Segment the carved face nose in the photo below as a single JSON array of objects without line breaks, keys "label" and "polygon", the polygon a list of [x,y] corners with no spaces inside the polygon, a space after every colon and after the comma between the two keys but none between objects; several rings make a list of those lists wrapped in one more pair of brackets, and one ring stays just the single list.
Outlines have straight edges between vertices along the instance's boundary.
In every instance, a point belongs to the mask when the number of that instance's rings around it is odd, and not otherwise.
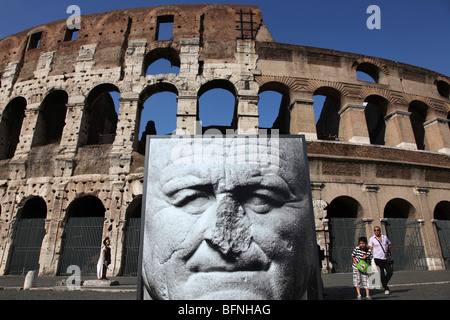
[{"label": "carved face nose", "polygon": [[210,231],[209,236],[205,238],[209,244],[229,259],[236,259],[237,256],[249,248],[251,243],[251,237],[250,228],[251,224],[242,207],[236,197],[230,194],[226,194],[219,202],[217,207],[215,227]]}]

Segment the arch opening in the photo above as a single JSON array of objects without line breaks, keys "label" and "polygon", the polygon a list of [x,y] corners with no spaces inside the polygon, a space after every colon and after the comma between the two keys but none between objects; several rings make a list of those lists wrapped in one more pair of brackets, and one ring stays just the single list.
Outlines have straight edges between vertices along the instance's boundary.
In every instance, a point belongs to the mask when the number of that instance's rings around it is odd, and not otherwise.
[{"label": "arch opening", "polygon": [[428,106],[424,103],[420,101],[415,100],[410,103],[408,111],[411,112],[410,119],[417,147],[420,150],[425,150],[425,132],[424,123],[426,120]]},{"label": "arch opening", "polygon": [[82,145],[110,144],[114,142],[117,127],[119,106],[120,92],[116,86],[111,84],[102,84],[91,90],[86,100],[86,115],[87,113],[86,129],[87,135],[79,138]]},{"label": "arch opening", "polygon": [[122,264],[123,269],[122,274],[125,276],[137,276],[138,270],[139,249],[140,241],[141,218],[142,202],[142,195],[137,195],[130,204],[127,209],[126,216],[126,229],[124,237],[124,246]]},{"label": "arch opening", "polygon": [[14,236],[11,260],[9,264],[9,270],[8,274],[13,275],[25,275],[28,271],[35,270],[39,270],[39,261],[42,243],[44,237],[46,233],[45,226],[45,220],[47,216],[47,207],[45,201],[41,197],[33,196],[26,201],[23,206],[17,213],[18,221],[14,232]]},{"label": "arch opening", "polygon": [[290,100],[290,92],[289,87],[282,83],[278,82],[269,82],[264,84],[260,87],[259,94],[260,99],[258,103],[259,125],[259,129],[278,129],[280,134],[290,134],[290,121],[291,119],[289,110]]},{"label": "arch opening", "polygon": [[22,97],[17,97],[10,101],[5,108],[2,114],[2,118],[0,124],[0,160],[5,159],[9,159],[13,158],[18,144],[20,139],[20,133],[25,115],[25,111],[27,103],[26,99]]},{"label": "arch opening", "polygon": [[151,75],[171,73],[179,73],[181,64],[179,54],[174,48],[170,47],[166,47],[164,48],[157,48],[153,50],[146,54],[144,58],[143,67],[143,71],[145,75]]},{"label": "arch opening", "polygon": [[450,98],[450,84],[444,81],[440,80],[439,82],[438,80],[436,84],[438,92],[441,97]]},{"label": "arch opening", "polygon": [[440,201],[436,206],[434,210],[434,219],[450,221],[450,201]]},{"label": "arch opening", "polygon": [[63,250],[59,267],[59,275],[63,275],[67,274],[69,266],[76,265],[80,267],[81,275],[96,275],[96,267],[100,252],[101,247],[105,212],[105,208],[100,200],[96,196],[86,195],[72,201],[67,210],[67,220],[64,232]]},{"label": "arch opening", "polygon": [[365,228],[363,220],[360,218],[362,215],[362,208],[358,201],[351,197],[347,196],[341,196],[334,199],[325,209],[327,212],[327,217],[329,220],[329,227],[330,255],[329,259],[332,264],[332,272],[347,272],[351,271],[351,265],[347,262],[360,236],[365,236]]},{"label": "arch opening", "polygon": [[397,198],[390,200],[386,205],[384,209],[384,217],[387,218],[394,218],[409,219],[414,218],[415,214],[415,210],[413,206],[407,201],[403,199]]},{"label": "arch opening", "polygon": [[378,83],[379,81],[380,76],[380,72],[379,68],[375,65],[371,63],[365,62],[358,64],[357,69],[356,67],[357,79],[360,81],[370,82],[374,83]]},{"label": "arch opening", "polygon": [[340,92],[333,88],[323,87],[316,90],[313,95],[314,103],[314,111],[316,123],[316,129],[318,140],[332,140],[336,141],[339,140],[339,130],[340,118],[339,111],[341,107],[341,96]]},{"label": "arch opening", "polygon": [[140,100],[141,104],[139,118],[138,147],[137,151],[141,154],[145,154],[146,135],[170,135],[176,130],[177,122],[177,117],[178,101],[177,103],[178,92],[177,88],[172,84],[162,82],[149,86],[142,92]]},{"label": "arch opening", "polygon": [[201,86],[198,95],[197,113],[198,121],[201,121],[203,134],[207,129],[216,129],[225,134],[227,129],[236,129],[237,127],[236,115],[237,109],[237,104],[236,91],[233,84],[226,80],[213,80]]},{"label": "arch opening", "polygon": [[434,213],[435,225],[439,240],[443,260],[446,270],[450,270],[450,201],[441,201],[435,206]]},{"label": "arch opening", "polygon": [[327,218],[356,218],[362,216],[362,208],[358,201],[351,197],[345,196],[340,196],[331,201],[329,205],[324,209],[327,210]]},{"label": "arch opening", "polygon": [[40,106],[36,125],[36,129],[33,138],[32,146],[42,146],[60,142],[65,124],[65,120],[67,109],[66,105],[68,101],[68,94],[62,90],[55,90],[47,95]]},{"label": "arch opening", "polygon": [[385,134],[386,128],[385,117],[387,112],[388,102],[385,98],[375,95],[371,95],[365,99],[364,103],[365,107],[365,115],[370,141],[371,144],[380,145],[385,145]]}]

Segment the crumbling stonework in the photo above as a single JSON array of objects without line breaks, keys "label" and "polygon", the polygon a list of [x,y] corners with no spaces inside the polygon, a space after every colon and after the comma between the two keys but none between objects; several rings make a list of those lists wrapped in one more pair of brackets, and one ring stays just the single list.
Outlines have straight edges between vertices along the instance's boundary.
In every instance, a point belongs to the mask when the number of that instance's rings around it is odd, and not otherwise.
[{"label": "crumbling stonework", "polygon": [[[72,203],[86,196],[95,196],[104,206],[103,237],[111,238],[113,274],[122,274],[127,222],[142,196],[144,155],[139,150],[139,129],[142,104],[153,94],[164,91],[176,93],[178,101],[176,134],[199,134],[202,128],[196,125],[198,118],[198,98],[209,89],[222,88],[232,92],[237,102],[231,128],[242,134],[259,134],[258,95],[265,91],[277,91],[284,96],[273,128],[288,134],[306,135],[319,245],[324,252],[323,271],[330,270],[327,207],[333,200],[348,197],[359,204],[357,217],[365,220],[368,236],[374,225],[383,224],[385,206],[393,199],[403,199],[411,205],[408,218],[419,219],[429,269],[443,269],[444,263],[434,222],[438,206],[449,214],[450,133],[448,116],[450,109],[450,80],[447,76],[428,70],[388,60],[339,51],[276,43],[262,20],[262,15],[257,6],[231,5],[190,5],[127,9],[83,16],[77,40],[68,40],[66,21],[55,21],[0,39],[0,193],[1,201],[0,224],[0,275],[9,272],[16,229],[25,203],[36,196],[42,198],[46,204],[45,231],[39,256],[39,275],[60,274],[61,257],[64,253],[65,228]],[[181,69],[179,74],[145,75],[150,64],[162,57]],[[327,95],[327,102],[316,128],[313,105],[315,94]],[[171,40],[157,40],[160,21],[173,21],[173,36]],[[111,112],[112,103],[106,94],[114,91],[120,93],[120,115]],[[357,80],[357,71],[365,72],[375,79],[374,83]]]}]

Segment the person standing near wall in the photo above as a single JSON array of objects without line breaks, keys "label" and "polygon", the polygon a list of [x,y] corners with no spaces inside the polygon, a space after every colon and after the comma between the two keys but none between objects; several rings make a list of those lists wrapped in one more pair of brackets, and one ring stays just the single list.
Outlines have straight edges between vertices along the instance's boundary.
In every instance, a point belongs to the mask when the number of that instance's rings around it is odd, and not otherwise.
[{"label": "person standing near wall", "polygon": [[104,239],[103,244],[97,266],[97,278],[100,280],[109,280],[106,278],[107,268],[110,263],[111,265],[111,254],[110,241],[108,237]]},{"label": "person standing near wall", "polygon": [[393,272],[392,265],[386,261],[386,255],[390,254],[391,248],[391,243],[387,236],[381,234],[381,228],[378,226],[374,226],[374,236],[371,237],[369,241],[369,248],[371,249],[375,263],[380,271],[380,279],[386,295],[390,294],[388,283],[392,276]]}]

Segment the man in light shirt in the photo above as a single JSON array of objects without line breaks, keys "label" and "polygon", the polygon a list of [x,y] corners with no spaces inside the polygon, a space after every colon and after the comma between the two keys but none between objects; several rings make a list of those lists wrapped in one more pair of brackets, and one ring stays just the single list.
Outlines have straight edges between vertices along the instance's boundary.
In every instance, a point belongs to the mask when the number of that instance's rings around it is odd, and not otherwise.
[{"label": "man in light shirt", "polygon": [[380,270],[380,277],[382,285],[385,290],[385,294],[390,294],[388,283],[393,274],[393,270],[391,264],[386,262],[386,253],[390,253],[391,247],[391,243],[387,236],[381,234],[381,228],[378,226],[374,226],[374,236],[371,237],[368,245],[372,252],[375,263]]}]

